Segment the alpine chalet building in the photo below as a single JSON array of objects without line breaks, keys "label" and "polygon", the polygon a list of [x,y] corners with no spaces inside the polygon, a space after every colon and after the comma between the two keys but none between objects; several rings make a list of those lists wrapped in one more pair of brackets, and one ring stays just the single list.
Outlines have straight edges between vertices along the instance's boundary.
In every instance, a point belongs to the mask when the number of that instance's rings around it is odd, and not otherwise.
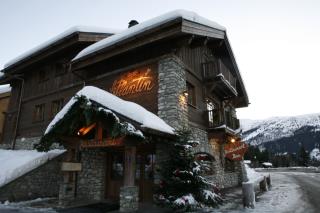
[{"label": "alpine chalet building", "polygon": [[[48,134],[52,131],[58,132],[54,125],[61,125],[61,129],[69,125],[75,126],[76,131],[59,131],[59,142],[67,149],[61,168],[63,177],[59,182],[59,197],[63,203],[77,199],[119,201],[122,209],[136,209],[136,202],[153,202],[154,187],[159,183],[158,171],[166,155],[166,145],[174,135],[174,130],[189,129],[192,133],[192,140],[200,144],[193,149],[198,159],[210,162],[211,167],[205,176],[221,189],[238,185],[242,182],[242,153],[229,155],[228,146],[237,143],[241,143],[239,121],[236,116],[236,108],[248,107],[248,97],[224,27],[188,11],[177,10],[141,23],[132,20],[128,29],[118,32],[80,27],[70,29],[56,37],[8,63],[2,71],[4,75],[0,80],[1,84],[10,83],[12,88],[9,108],[6,114],[1,147],[20,149],[32,149],[40,140],[44,133]],[[110,139],[110,131],[105,130],[101,120],[87,124],[77,123],[77,117],[66,113],[70,104],[74,102],[77,92],[87,97],[90,103],[106,113],[122,124],[126,122],[129,132],[149,138],[147,143],[141,143],[130,139],[130,137]],[[75,106],[71,110],[79,110]]]}]

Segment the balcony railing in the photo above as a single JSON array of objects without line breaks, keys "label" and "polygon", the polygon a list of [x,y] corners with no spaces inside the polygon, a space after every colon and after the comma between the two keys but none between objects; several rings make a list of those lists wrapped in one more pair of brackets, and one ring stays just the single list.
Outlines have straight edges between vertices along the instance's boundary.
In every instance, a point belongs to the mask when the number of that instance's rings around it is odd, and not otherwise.
[{"label": "balcony railing", "polygon": [[203,79],[207,80],[209,79],[213,79],[220,76],[221,77],[223,77],[225,81],[227,81],[235,90],[236,88],[236,79],[232,74],[228,68],[220,61],[222,60],[215,60],[217,61],[202,63],[202,71]]},{"label": "balcony railing", "polygon": [[240,123],[238,118],[233,117],[227,113],[224,116],[219,110],[213,109],[215,110],[210,110],[206,111],[208,123],[208,127],[210,128],[214,128],[219,127],[225,125],[229,128],[235,130],[240,128]]}]

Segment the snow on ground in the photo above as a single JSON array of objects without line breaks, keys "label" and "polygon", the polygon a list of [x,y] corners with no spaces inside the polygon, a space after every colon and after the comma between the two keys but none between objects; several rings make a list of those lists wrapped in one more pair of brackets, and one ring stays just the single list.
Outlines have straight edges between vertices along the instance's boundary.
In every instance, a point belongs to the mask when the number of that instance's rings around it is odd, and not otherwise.
[{"label": "snow on ground", "polygon": [[20,55],[17,57],[6,63],[4,66],[6,68],[36,53],[37,52],[42,50],[64,38],[74,33],[79,32],[84,32],[101,33],[112,34],[120,32],[118,31],[120,30],[108,29],[99,27],[79,26],[75,26],[67,30],[45,42]]},{"label": "snow on ground", "polygon": [[43,202],[49,202],[54,198],[38,198],[36,199],[27,201],[17,202],[10,202],[6,201],[2,203],[0,201],[0,212],[6,212],[25,213],[45,212],[47,213],[57,213],[51,208],[41,208],[31,207],[33,206]]},{"label": "snow on ground", "polygon": [[200,16],[193,12],[184,10],[175,10],[149,20],[136,25],[129,28],[121,32],[109,37],[104,39],[89,46],[80,52],[72,61],[75,61],[86,56],[105,48],[109,47],[129,38],[134,37],[143,32],[148,30],[153,29],[163,24],[178,18],[180,17],[184,19],[214,28],[223,31],[227,30],[224,27],[214,22]]},{"label": "snow on ground", "polygon": [[143,107],[135,103],[128,101],[126,101],[104,90],[91,86],[86,86],[77,93],[63,108],[54,118],[48,126],[45,132],[46,135],[51,129],[58,121],[62,119],[76,101],[76,97],[81,96],[85,96],[90,100],[94,101],[119,114],[126,117],[131,119],[141,124],[141,127],[145,127],[148,128],[171,134],[174,134],[174,129],[166,123],[160,118],[156,115],[150,112]]},{"label": "snow on ground", "polygon": [[[277,173],[271,173],[272,183],[272,189],[258,196],[256,201],[256,205],[254,209],[248,208],[243,208],[242,203],[241,192],[241,188],[236,192],[231,193],[231,199],[224,204],[225,205],[220,206],[218,210],[214,210],[214,212],[223,213],[243,213],[241,212],[250,213],[286,213],[297,212],[301,213],[303,212],[307,212],[306,210],[310,209],[310,206],[301,198],[302,194],[299,185],[285,174]],[[234,196],[235,193],[238,196]]]},{"label": "snow on ground", "polygon": [[35,150],[0,150],[0,187],[23,175],[32,170],[36,168],[64,152],[64,150],[52,150],[48,152],[38,152]]}]

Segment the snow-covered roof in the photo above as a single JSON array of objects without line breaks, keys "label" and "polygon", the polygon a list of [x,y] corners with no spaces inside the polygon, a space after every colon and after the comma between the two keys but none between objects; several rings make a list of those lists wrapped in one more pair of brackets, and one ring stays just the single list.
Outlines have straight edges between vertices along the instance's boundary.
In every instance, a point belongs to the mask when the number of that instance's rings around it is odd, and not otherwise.
[{"label": "snow-covered roof", "polygon": [[52,150],[48,152],[38,152],[35,150],[0,150],[0,187],[10,182],[32,170],[47,162],[49,160],[63,153],[65,150]]},{"label": "snow-covered roof", "polygon": [[79,32],[99,33],[113,34],[119,32],[119,30],[110,29],[97,27],[81,26],[74,26],[52,38],[41,44],[33,48],[26,52],[11,60],[4,65],[4,69],[30,56],[43,49],[68,36],[74,33]]},{"label": "snow-covered roof", "polygon": [[272,163],[268,162],[263,162],[262,165],[267,166],[273,166]]},{"label": "snow-covered roof", "polygon": [[65,115],[76,101],[78,96],[84,96],[88,99],[97,103],[109,109],[118,114],[135,121],[139,123],[141,128],[147,128],[170,134],[174,134],[174,129],[170,126],[164,121],[156,115],[147,110],[143,107],[135,103],[128,101],[126,101],[104,90],[91,86],[87,86],[77,92],[77,93],[63,108],[54,118],[46,129],[45,134],[47,134],[57,122],[63,119]]},{"label": "snow-covered roof", "polygon": [[11,90],[11,86],[8,84],[4,85],[0,85],[0,94],[4,93],[12,91]]},{"label": "snow-covered roof", "polygon": [[159,16],[149,20],[133,26],[121,32],[109,37],[104,39],[89,46],[80,52],[72,61],[75,61],[88,55],[110,46],[114,45],[119,42],[137,35],[148,30],[155,28],[163,24],[178,18],[181,18],[204,25],[223,31],[225,32],[226,28],[214,22],[202,17],[195,13],[190,11],[182,10],[175,10]]}]

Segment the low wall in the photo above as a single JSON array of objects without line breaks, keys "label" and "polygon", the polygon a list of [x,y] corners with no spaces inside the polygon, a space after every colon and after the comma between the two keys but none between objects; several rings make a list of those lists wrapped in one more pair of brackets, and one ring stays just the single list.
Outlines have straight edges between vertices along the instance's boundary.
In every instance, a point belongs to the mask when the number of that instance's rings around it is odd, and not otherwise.
[{"label": "low wall", "polygon": [[57,197],[59,190],[59,184],[61,180],[62,175],[60,170],[62,158],[63,158],[63,154],[51,160],[37,168],[31,171],[11,182],[7,184],[0,188],[0,201],[7,201],[5,200],[14,201],[28,200],[42,197]]}]

